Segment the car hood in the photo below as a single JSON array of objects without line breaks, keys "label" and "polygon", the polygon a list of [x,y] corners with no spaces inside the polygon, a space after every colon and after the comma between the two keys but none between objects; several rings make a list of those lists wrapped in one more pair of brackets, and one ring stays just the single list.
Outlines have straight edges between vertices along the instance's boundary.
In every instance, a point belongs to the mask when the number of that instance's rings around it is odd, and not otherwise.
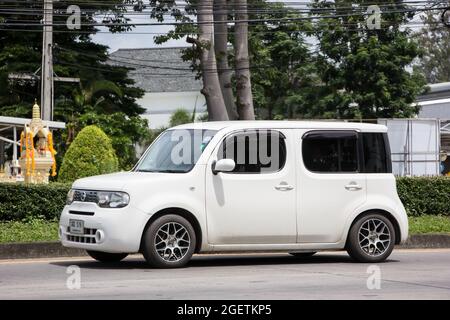
[{"label": "car hood", "polygon": [[171,179],[175,178],[178,174],[163,173],[125,172],[116,173],[94,176],[79,179],[74,182],[72,187],[76,189],[118,191],[127,191],[127,186],[135,186],[144,183],[148,184],[149,181],[154,182]]}]

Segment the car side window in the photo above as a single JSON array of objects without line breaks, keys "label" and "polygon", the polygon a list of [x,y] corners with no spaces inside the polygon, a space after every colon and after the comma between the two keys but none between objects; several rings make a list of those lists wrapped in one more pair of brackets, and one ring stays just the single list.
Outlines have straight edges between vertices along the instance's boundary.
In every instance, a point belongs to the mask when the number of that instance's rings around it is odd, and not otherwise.
[{"label": "car side window", "polygon": [[303,159],[305,167],[310,171],[314,172],[335,173],[354,172],[358,172],[358,136],[356,132],[352,131],[314,131],[306,133],[303,138],[302,149]]},{"label": "car side window", "polygon": [[387,148],[385,142],[385,138],[383,133],[362,133],[363,140],[364,160],[364,173],[389,173],[390,171],[388,163],[390,161],[387,152]]},{"label": "car side window", "polygon": [[218,159],[233,159],[236,164],[235,169],[228,173],[245,174],[252,174],[276,172],[280,170],[284,167],[286,160],[286,149],[285,138],[283,134],[275,130],[257,130],[248,130],[233,134],[225,138],[219,150]]}]

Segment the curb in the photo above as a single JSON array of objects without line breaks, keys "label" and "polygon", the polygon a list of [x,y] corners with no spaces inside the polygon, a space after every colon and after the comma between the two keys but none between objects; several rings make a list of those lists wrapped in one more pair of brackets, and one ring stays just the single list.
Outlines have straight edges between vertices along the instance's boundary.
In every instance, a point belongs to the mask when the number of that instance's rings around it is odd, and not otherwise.
[{"label": "curb", "polygon": [[405,249],[428,248],[450,248],[450,234],[416,234],[410,236],[406,242],[398,247]]},{"label": "curb", "polygon": [[87,256],[86,252],[82,249],[70,248],[63,247],[60,242],[32,242],[28,243],[16,243],[0,244],[0,259],[24,259],[41,258],[64,257],[68,257]]},{"label": "curb", "polygon": [[[16,243],[0,244],[0,259],[25,259],[42,258],[65,257],[70,257],[87,256],[85,250],[81,249],[63,247],[59,242],[33,242],[31,243]],[[405,249],[436,248],[450,248],[450,234],[418,234],[416,235],[411,235],[404,244],[397,246],[397,248]]]}]

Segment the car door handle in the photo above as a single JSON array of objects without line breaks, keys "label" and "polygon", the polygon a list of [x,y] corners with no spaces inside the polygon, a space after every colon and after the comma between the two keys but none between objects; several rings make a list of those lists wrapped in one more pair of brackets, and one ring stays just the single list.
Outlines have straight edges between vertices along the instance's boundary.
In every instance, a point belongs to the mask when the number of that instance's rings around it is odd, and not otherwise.
[{"label": "car door handle", "polygon": [[358,184],[353,182],[352,184],[352,182],[347,185],[345,185],[345,189],[351,191],[357,191],[362,189],[362,186],[358,185]]},{"label": "car door handle", "polygon": [[279,191],[289,191],[293,189],[294,189],[294,187],[285,183],[281,182],[283,183],[281,183],[277,186],[275,186],[275,189]]}]

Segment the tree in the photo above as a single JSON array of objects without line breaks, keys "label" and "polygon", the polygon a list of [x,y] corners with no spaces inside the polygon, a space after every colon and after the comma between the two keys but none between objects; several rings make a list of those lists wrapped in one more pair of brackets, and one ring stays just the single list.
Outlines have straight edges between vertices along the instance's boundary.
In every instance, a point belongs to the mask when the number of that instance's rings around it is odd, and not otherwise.
[{"label": "tree", "polygon": [[88,112],[81,115],[75,123],[75,132],[79,132],[83,128],[90,125],[95,125],[104,131],[111,140],[112,145],[118,158],[119,169],[124,170],[129,170],[133,167],[137,160],[136,153],[136,147],[145,141],[150,134],[147,121],[139,116],[129,116],[122,112],[118,112],[110,114],[99,114],[95,112]]},{"label": "tree", "polygon": [[178,109],[171,115],[170,120],[170,127],[172,127],[188,123],[193,122],[193,116],[189,114],[189,112],[184,109],[180,108],[181,109]]},{"label": "tree", "polygon": [[58,180],[61,182],[72,182],[77,179],[90,176],[114,172],[118,170],[118,161],[110,140],[108,136],[99,128],[95,126],[89,126],[81,130],[65,154],[59,173]]},{"label": "tree", "polygon": [[[441,12],[430,11],[426,13],[426,15],[421,17],[426,26],[419,31],[416,35],[420,46],[424,52],[419,62],[417,70],[423,73],[428,83],[446,82],[450,81],[450,28],[443,25],[441,21]],[[450,1],[446,1],[449,5],[450,5]]]},{"label": "tree", "polygon": [[238,119],[238,114],[236,110],[236,105],[232,85],[232,78],[233,74],[229,64],[228,47],[229,40],[228,37],[228,27],[227,22],[229,15],[229,11],[227,5],[227,0],[214,0],[214,19],[215,25],[214,29],[215,51],[217,62],[218,73],[221,90],[223,96],[229,119],[234,120]]},{"label": "tree", "polygon": [[[137,115],[143,113],[143,109],[136,104],[135,100],[143,96],[143,91],[133,86],[134,82],[128,76],[129,69],[110,65],[106,63],[108,59],[107,47],[91,42],[91,35],[97,32],[96,27],[85,25],[95,22],[95,16],[105,12],[109,13],[104,19],[105,23],[127,22],[123,15],[125,9],[123,5],[126,1],[107,0],[99,2],[76,0],[69,4],[78,5],[82,8],[82,25],[81,30],[68,30],[63,27],[55,27],[54,38],[54,71],[56,75],[63,77],[79,77],[84,85],[99,80],[108,80],[115,83],[123,92],[123,98],[107,97],[102,105],[105,112],[111,112],[122,111],[129,115]],[[13,9],[1,14],[9,25],[3,26],[0,35],[0,113],[22,117],[29,117],[31,113],[30,105],[40,96],[39,81],[8,81],[8,73],[15,72],[32,74],[38,71],[41,65],[42,35],[42,29],[39,25],[42,18],[42,1],[27,1],[17,6],[8,1],[0,1],[0,6]],[[54,23],[64,25],[69,15],[66,11],[68,3],[54,1]],[[55,82],[55,100],[60,101],[71,96],[75,85]],[[25,21],[38,25],[36,27],[13,25]],[[127,27],[118,27],[111,25],[110,30],[117,32],[127,29]]]},{"label": "tree", "polygon": [[[232,72],[228,60],[228,45],[230,38],[226,21],[233,15],[225,9],[230,3],[226,0],[188,0],[184,12],[180,12],[174,0],[150,0],[151,16],[159,21],[164,21],[164,15],[168,13],[178,22],[182,22],[166,34],[155,38],[156,43],[163,43],[171,39],[180,39],[186,34],[188,42],[194,46],[184,51],[183,60],[192,62],[192,71],[198,71],[204,85],[202,92],[205,96],[210,120],[225,120],[237,118],[236,105],[232,87]],[[248,38],[246,34],[248,27],[247,23],[240,21],[239,28],[238,36],[234,43],[240,45],[236,52],[239,58],[236,62],[240,67],[235,66],[235,70],[239,72],[239,89],[235,90],[237,96],[242,97],[238,99],[242,106],[242,119],[254,119],[254,115],[250,77],[248,53]],[[235,11],[235,20],[240,15],[240,19],[246,16],[247,3],[245,1],[237,4],[240,9]],[[192,16],[196,16],[198,24],[196,25]]]},{"label": "tree", "polygon": [[248,27],[247,0],[235,0],[235,17],[236,21],[235,28],[235,45],[234,43],[235,55],[236,90],[237,100],[237,110],[239,115],[239,119],[244,120],[254,120],[255,118],[252,93],[251,88],[250,64],[248,48]]},{"label": "tree", "polygon": [[93,112],[94,110],[98,111],[101,104],[106,100],[104,95],[99,95],[103,93],[115,95],[120,98],[124,96],[120,88],[114,83],[110,81],[102,80],[104,81],[97,81],[90,84],[85,89],[81,83],[79,88],[73,91],[71,99],[66,99],[61,103],[59,103],[55,109],[55,115],[63,119],[67,124],[67,133],[66,144],[69,145],[73,140],[76,134],[76,123],[81,115],[87,112]]},{"label": "tree", "polygon": [[[405,10],[407,5],[395,0],[387,1],[383,7],[383,22],[380,30],[368,30],[364,13],[372,2],[371,0],[361,0],[357,1],[343,0],[332,2],[320,0],[314,0],[312,15],[323,15],[315,24],[315,35],[318,40],[317,69],[325,91],[311,114],[315,117],[373,119],[380,117],[410,117],[415,115],[419,109],[414,104],[417,95],[422,92],[425,82],[423,76],[415,72],[406,70],[418,56],[420,52],[417,42],[412,39],[410,29],[400,27],[410,21],[413,15]],[[355,14],[348,15],[348,8],[352,8]],[[338,17],[329,18],[330,14]]]},{"label": "tree", "polygon": [[200,66],[202,73],[203,86],[202,93],[205,97],[209,116],[209,120],[229,120],[228,115],[221,89],[217,69],[217,65],[214,46],[213,4],[213,0],[200,0],[197,11],[198,15],[199,31],[198,40],[194,42],[200,52]]},{"label": "tree", "polygon": [[[250,59],[253,63],[252,74],[252,88],[254,99],[255,111],[258,118],[263,119],[310,118],[309,112],[313,109],[321,90],[321,83],[315,68],[314,58],[304,38],[312,35],[312,24],[307,20],[300,20],[302,14],[280,3],[271,3],[259,0],[252,0],[249,5],[260,8],[260,12],[253,12],[249,14],[249,19],[256,20],[271,20],[270,24],[257,24],[252,26],[252,31],[249,36],[249,45]],[[292,18],[292,21],[281,21],[282,18]]]}]

